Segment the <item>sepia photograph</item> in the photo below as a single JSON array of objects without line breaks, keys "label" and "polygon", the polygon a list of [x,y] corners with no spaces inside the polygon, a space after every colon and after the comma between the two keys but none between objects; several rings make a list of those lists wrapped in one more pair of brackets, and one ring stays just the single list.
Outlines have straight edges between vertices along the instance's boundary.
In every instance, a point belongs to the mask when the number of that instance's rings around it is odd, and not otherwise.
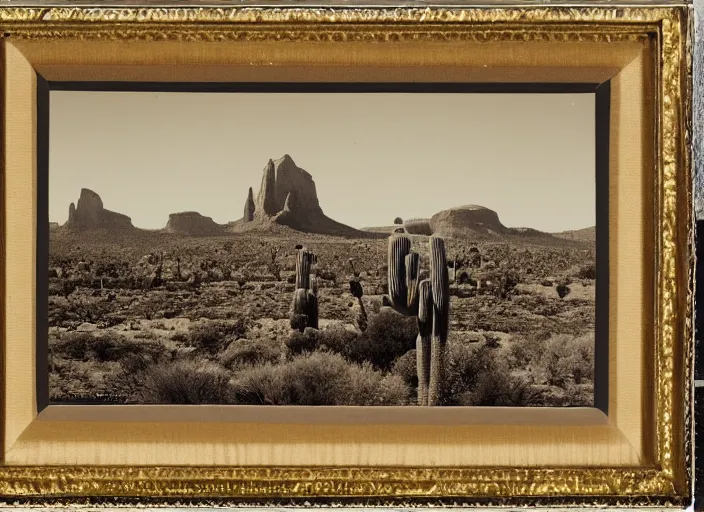
[{"label": "sepia photograph", "polygon": [[198,404],[315,406],[437,406],[594,407],[597,264],[595,93],[205,92],[52,90],[49,103],[48,200],[48,379],[50,404]]}]

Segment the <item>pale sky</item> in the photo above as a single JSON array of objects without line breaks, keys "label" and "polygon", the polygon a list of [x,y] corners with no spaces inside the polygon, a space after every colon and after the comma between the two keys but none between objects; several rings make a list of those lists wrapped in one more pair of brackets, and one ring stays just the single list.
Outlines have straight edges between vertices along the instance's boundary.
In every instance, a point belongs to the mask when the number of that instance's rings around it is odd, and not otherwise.
[{"label": "pale sky", "polygon": [[249,186],[257,195],[266,161],[288,154],[314,177],[322,209],[329,217],[354,227],[391,225],[394,218],[429,217],[442,209],[474,203],[495,210],[506,227],[527,227],[552,232],[595,225],[594,94],[374,93],[188,93],[51,91],[50,102],[50,221],[62,223],[67,220],[69,204],[77,201],[81,188],[89,188],[101,195],[105,208],[131,216],[134,226],[151,229],[165,227],[170,213],[195,210],[221,224],[241,218]]}]

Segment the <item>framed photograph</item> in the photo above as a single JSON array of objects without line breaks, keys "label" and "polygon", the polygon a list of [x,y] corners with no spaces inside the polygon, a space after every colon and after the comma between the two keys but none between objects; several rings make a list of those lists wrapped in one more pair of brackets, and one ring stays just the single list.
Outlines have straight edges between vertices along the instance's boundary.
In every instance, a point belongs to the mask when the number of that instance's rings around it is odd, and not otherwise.
[{"label": "framed photograph", "polygon": [[367,505],[684,505],[691,495],[693,216],[691,157],[691,6],[672,4],[655,7],[613,6],[354,7],[70,6],[1,8],[3,229],[0,499],[15,503],[171,503]]}]

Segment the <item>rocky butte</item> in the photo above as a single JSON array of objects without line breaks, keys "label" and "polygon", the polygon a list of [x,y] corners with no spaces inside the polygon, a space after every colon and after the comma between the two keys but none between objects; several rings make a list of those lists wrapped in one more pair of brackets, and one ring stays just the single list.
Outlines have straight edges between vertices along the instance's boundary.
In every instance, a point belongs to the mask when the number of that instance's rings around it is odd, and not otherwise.
[{"label": "rocky butte", "polygon": [[163,231],[173,233],[177,233],[192,236],[205,236],[223,234],[223,228],[210,217],[204,216],[197,212],[191,211],[170,214],[167,224]]},{"label": "rocky butte", "polygon": [[315,183],[310,173],[296,165],[291,157],[287,154],[276,160],[269,160],[263,171],[260,189],[255,200],[250,187],[244,206],[244,216],[238,224],[242,227],[261,227],[273,224],[283,225],[302,232],[364,238],[375,237],[379,235],[350,227],[327,217],[320,206]]},{"label": "rocky butte", "polygon": [[102,201],[99,195],[91,190],[84,188],[81,191],[77,204],[71,203],[69,207],[69,217],[64,226],[71,229],[78,230],[105,229],[115,230],[120,229],[134,229],[130,217],[122,214],[105,209]]},{"label": "rocky butte", "polygon": [[477,205],[467,205],[448,209],[437,213],[430,218],[430,225],[432,233],[443,236],[461,236],[470,233],[474,234],[497,235],[503,235],[510,234],[510,230],[500,222],[498,215],[495,211],[485,207]]},{"label": "rocky butte", "polygon": [[403,228],[407,233],[415,235],[437,235],[448,238],[461,238],[482,239],[486,240],[504,238],[522,239],[526,241],[557,243],[561,241],[574,242],[594,242],[594,227],[571,232],[553,234],[530,228],[514,228],[503,225],[495,211],[479,205],[466,205],[443,210],[428,218],[408,219],[403,222]]}]

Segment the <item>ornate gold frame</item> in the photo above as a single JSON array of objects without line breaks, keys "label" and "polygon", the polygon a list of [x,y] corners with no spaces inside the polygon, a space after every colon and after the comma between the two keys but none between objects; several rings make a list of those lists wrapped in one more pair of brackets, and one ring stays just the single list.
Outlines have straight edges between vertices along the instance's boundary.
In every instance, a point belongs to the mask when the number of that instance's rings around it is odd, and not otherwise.
[{"label": "ornate gold frame", "polygon": [[[185,41],[312,42],[316,43],[426,41],[430,43],[454,40],[525,42],[603,42],[653,40],[655,45],[656,157],[655,259],[656,263],[654,376],[655,414],[654,464],[644,467],[553,468],[391,467],[250,467],[0,466],[0,499],[48,503],[108,499],[113,496],[136,501],[224,501],[274,504],[318,500],[322,503],[405,504],[436,502],[451,504],[606,504],[678,506],[689,502],[691,474],[692,269],[693,241],[690,168],[690,69],[691,23],[690,8],[685,5],[651,7],[594,7],[380,8],[114,8],[88,7],[0,8],[1,41],[42,40]],[[12,311],[8,310],[2,293],[3,328]],[[7,252],[3,233],[3,270]],[[3,392],[5,371],[0,376]]]}]

